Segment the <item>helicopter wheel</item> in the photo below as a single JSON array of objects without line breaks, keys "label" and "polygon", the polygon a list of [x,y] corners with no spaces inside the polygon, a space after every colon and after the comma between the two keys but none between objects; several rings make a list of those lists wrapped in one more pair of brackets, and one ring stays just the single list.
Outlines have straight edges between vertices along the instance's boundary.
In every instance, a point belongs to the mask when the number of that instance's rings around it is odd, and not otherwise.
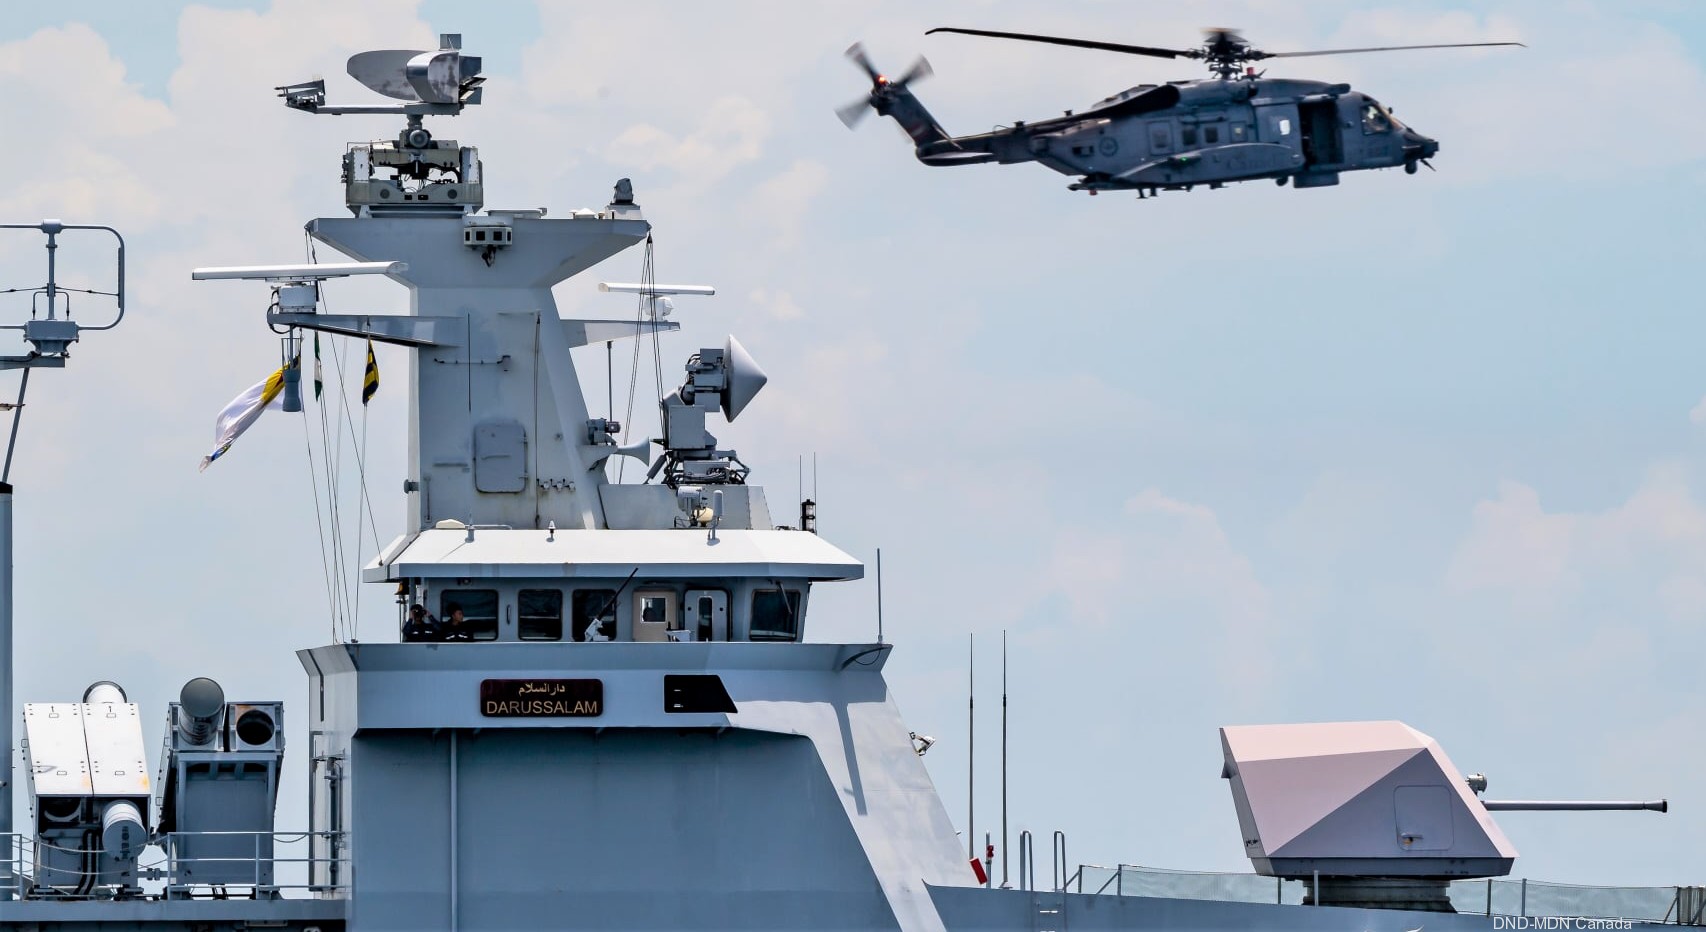
[{"label": "helicopter wheel", "polygon": [[1281,176],[1274,179],[1277,186],[1286,186],[1289,177]]},{"label": "helicopter wheel", "polygon": [[1418,163],[1414,160],[1410,160],[1405,163],[1404,169],[1407,174],[1413,175],[1417,173],[1418,169]]}]

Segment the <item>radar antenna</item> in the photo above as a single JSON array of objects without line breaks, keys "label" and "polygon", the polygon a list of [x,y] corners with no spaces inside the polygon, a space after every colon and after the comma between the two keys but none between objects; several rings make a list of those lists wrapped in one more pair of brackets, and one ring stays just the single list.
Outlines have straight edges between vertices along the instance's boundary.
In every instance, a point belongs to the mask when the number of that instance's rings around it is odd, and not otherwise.
[{"label": "radar antenna", "polygon": [[401,104],[327,105],[324,78],[276,87],[287,107],[321,115],[394,114],[405,116],[406,124],[394,141],[352,144],[344,157],[345,202],[355,216],[463,216],[477,212],[483,204],[483,188],[477,150],[449,140],[436,140],[423,124],[424,116],[454,116],[482,100],[481,58],[462,54],[460,34],[442,34],[438,51],[374,50],[359,53],[348,59],[347,72],[364,86]]}]

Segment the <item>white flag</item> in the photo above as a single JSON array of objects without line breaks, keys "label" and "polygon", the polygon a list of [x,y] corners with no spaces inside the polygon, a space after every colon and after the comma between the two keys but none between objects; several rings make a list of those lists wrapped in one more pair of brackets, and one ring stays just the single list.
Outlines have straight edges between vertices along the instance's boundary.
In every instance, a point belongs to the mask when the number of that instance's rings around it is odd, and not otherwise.
[{"label": "white flag", "polygon": [[230,402],[216,417],[216,443],[214,451],[202,459],[199,469],[203,471],[229,449],[233,442],[247,430],[267,408],[282,408],[280,396],[283,384],[285,368],[281,367],[264,380],[246,390]]}]

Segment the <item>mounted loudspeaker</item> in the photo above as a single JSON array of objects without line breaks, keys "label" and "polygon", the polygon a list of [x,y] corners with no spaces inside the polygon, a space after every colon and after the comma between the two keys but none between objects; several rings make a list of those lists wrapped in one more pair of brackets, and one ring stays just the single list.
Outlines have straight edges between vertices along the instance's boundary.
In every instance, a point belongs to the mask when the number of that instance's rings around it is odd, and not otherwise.
[{"label": "mounted loudspeaker", "polygon": [[638,460],[645,465],[650,465],[652,444],[651,439],[643,439],[626,447],[617,447],[612,451],[612,455],[627,456]]},{"label": "mounted loudspeaker", "polygon": [[733,422],[768,381],[768,377],[732,334],[726,342],[724,353],[725,387],[721,394],[721,406],[726,419]]}]

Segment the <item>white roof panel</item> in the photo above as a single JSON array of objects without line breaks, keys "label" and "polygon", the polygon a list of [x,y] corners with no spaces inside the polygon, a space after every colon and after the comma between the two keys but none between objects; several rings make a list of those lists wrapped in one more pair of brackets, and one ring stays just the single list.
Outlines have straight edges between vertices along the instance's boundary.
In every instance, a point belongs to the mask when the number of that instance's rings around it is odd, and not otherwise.
[{"label": "white roof panel", "polygon": [[83,725],[87,744],[92,790],[96,796],[147,796],[151,793],[143,732],[138,716],[138,705],[133,703],[88,703],[83,705]]},{"label": "white roof panel", "polygon": [[37,796],[87,796],[93,792],[83,725],[83,706],[79,703],[27,703],[24,707],[24,725],[28,771],[32,793]]},{"label": "white roof panel", "polygon": [[366,581],[387,581],[413,577],[520,578],[624,578],[637,567],[647,576],[746,577],[829,580],[862,579],[863,564],[813,533],[787,530],[719,530],[713,542],[705,529],[648,530],[590,530],[474,529],[471,541],[467,530],[433,528],[396,541],[363,570]]}]

